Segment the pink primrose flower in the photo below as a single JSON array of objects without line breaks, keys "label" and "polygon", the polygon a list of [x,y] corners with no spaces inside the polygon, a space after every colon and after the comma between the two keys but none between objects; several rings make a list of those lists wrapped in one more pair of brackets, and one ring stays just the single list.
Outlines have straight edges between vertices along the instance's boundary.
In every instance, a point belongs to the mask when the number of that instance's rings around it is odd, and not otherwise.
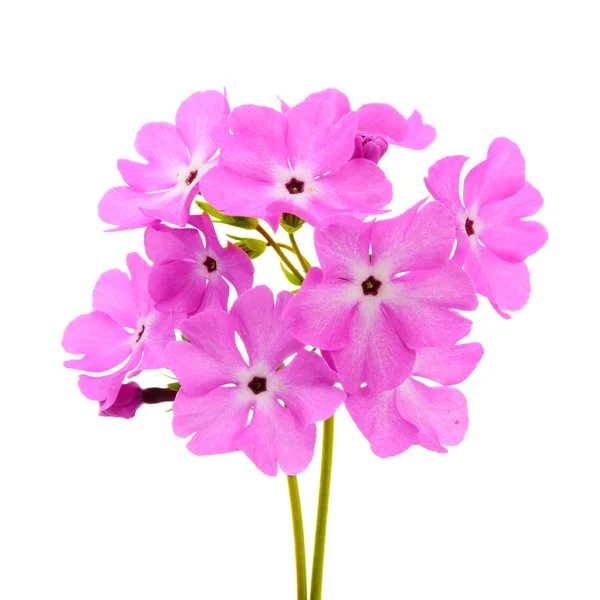
[{"label": "pink primrose flower", "polygon": [[501,316],[510,318],[506,312],[520,309],[527,303],[530,292],[530,278],[525,259],[540,249],[547,240],[547,232],[539,222],[522,219],[536,213],[543,205],[542,195],[525,179],[525,162],[517,145],[505,138],[497,138],[489,146],[487,158],[470,170],[464,181],[462,200],[459,191],[460,175],[467,156],[449,156],[435,163],[429,170],[425,183],[433,197],[447,206],[455,216],[457,245],[453,260],[464,268],[471,277],[478,293],[486,297]]},{"label": "pink primrose flower", "polygon": [[265,219],[275,230],[283,212],[291,213],[315,225],[331,214],[349,213],[361,218],[379,212],[392,199],[392,187],[382,171],[373,162],[364,159],[350,160],[354,152],[354,141],[358,118],[356,112],[349,112],[340,118],[336,113],[336,107],[328,100],[312,99],[303,102],[283,114],[271,108],[249,105],[234,108],[229,117],[229,127],[215,127],[213,137],[220,147],[219,165],[206,174],[202,183],[202,194],[211,205],[229,215],[241,215]]},{"label": "pink primrose flower", "polygon": [[66,360],[65,366],[95,373],[104,372],[119,367],[116,371],[99,376],[80,375],[79,386],[85,397],[100,402],[101,412],[109,411],[122,391],[122,384],[125,377],[134,377],[143,370],[167,367],[165,349],[168,342],[175,339],[173,324],[173,315],[157,312],[147,290],[150,267],[138,254],[132,253],[127,256],[127,264],[131,277],[119,270],[110,270],[100,277],[93,291],[93,312],[79,316],[68,325],[63,337],[63,347],[67,352],[83,356],[77,359]]},{"label": "pink primrose flower", "polygon": [[99,203],[99,216],[103,221],[117,226],[114,230],[127,230],[146,226],[158,219],[180,226],[187,224],[192,198],[199,193],[201,178],[217,161],[211,160],[218,148],[209,135],[213,127],[226,123],[229,107],[224,95],[215,91],[206,91],[193,94],[181,104],[176,114],[175,125],[163,122],[149,123],[143,126],[137,135],[134,144],[137,151],[148,163],[143,163],[122,159],[118,161],[118,168],[127,186],[116,187],[108,191]]},{"label": "pink primrose flower", "polygon": [[[443,453],[447,452],[445,446],[457,445],[463,439],[468,427],[468,416],[466,399],[460,391],[449,386],[459,383],[469,376],[483,355],[483,347],[476,342],[462,345],[418,350],[412,374],[398,387],[385,391],[374,391],[367,387],[348,397],[345,404],[357,426],[370,443],[373,453],[382,458],[394,456],[417,444],[427,449]],[[429,379],[443,385],[431,387],[414,378],[414,376]]]},{"label": "pink primrose flower", "polygon": [[[312,458],[316,436],[315,422],[329,418],[345,398],[345,392],[334,386],[338,377],[316,353],[305,350],[302,344],[292,337],[283,323],[281,316],[292,295],[288,292],[280,292],[275,303],[272,292],[263,285],[244,292],[234,303],[230,313],[220,310],[207,310],[182,322],[181,331],[191,342],[171,342],[167,348],[169,364],[182,386],[175,399],[173,429],[179,437],[192,436],[188,444],[189,450],[198,455],[217,454],[241,450],[267,475],[276,475],[279,466],[289,476],[305,470]],[[236,332],[245,346],[250,362],[245,361],[236,345]],[[281,369],[282,363],[293,355],[294,359]]]},{"label": "pink primrose flower", "polygon": [[364,224],[349,216],[341,216],[330,220],[315,232],[315,245],[321,267],[310,270],[302,286],[287,308],[285,318],[293,334],[302,342],[329,351],[346,391],[353,395],[364,382],[374,391],[389,390],[401,384],[412,373],[417,349],[434,346],[447,346],[455,343],[469,333],[472,322],[452,309],[473,310],[478,304],[471,279],[449,258],[454,242],[454,228],[451,215],[441,203],[421,201],[397,218]]},{"label": "pink primrose flower", "polygon": [[[208,308],[221,308],[227,311],[229,292],[229,287],[226,280],[230,281],[239,295],[252,286],[254,270],[251,260],[243,250],[230,242],[224,249],[219,242],[209,215],[204,212],[202,215],[189,217],[189,222],[195,228],[175,229],[162,224],[155,224],[147,228],[145,235],[145,246],[148,257],[155,263],[150,272],[148,288],[158,310],[165,312],[175,311],[189,315]],[[200,231],[203,235],[205,242],[200,238]]]}]

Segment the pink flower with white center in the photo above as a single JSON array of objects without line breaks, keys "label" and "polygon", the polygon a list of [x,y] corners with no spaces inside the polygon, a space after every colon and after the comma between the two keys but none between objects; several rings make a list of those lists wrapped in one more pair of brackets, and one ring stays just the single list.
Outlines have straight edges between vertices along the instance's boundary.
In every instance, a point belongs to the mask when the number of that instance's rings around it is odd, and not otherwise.
[{"label": "pink flower with white center", "polygon": [[460,174],[467,157],[461,156],[452,156],[441,159],[430,168],[425,183],[433,197],[447,206],[455,216],[457,245],[453,260],[464,268],[471,277],[478,293],[488,298],[492,305],[502,317],[511,318],[504,311],[521,309],[527,303],[531,289],[529,272],[524,260],[542,247],[547,240],[547,231],[540,223],[522,219],[536,213],[543,205],[542,195],[525,179],[525,163],[518,146],[506,138],[497,138],[489,146],[487,159],[475,166],[467,175],[464,182],[462,203],[459,191]]},{"label": "pink flower with white center", "polygon": [[103,221],[118,226],[113,230],[127,230],[146,226],[157,220],[165,221],[183,227],[187,222],[192,198],[199,193],[201,177],[217,162],[211,159],[218,149],[209,134],[213,127],[226,123],[230,108],[224,95],[215,91],[194,93],[181,104],[176,114],[175,125],[163,122],[149,123],[143,126],[137,135],[134,144],[137,151],[148,163],[140,163],[124,159],[118,160],[118,168],[127,186],[116,187],[108,191],[99,203],[99,216]]},{"label": "pink flower with white center", "polygon": [[[174,402],[174,432],[181,437],[193,436],[188,444],[189,450],[198,455],[218,454],[242,450],[266,475],[276,475],[279,466],[288,476],[304,471],[312,459],[316,435],[315,422],[329,418],[345,398],[345,393],[334,385],[338,380],[336,375],[316,353],[307,351],[287,330],[280,318],[292,295],[288,292],[280,292],[274,305],[273,293],[266,286],[260,286],[243,293],[233,305],[230,313],[219,310],[210,310],[198,314],[181,323],[181,331],[191,342],[172,342],[167,349],[169,364],[182,386]],[[237,332],[248,352],[249,364],[244,360],[234,341]],[[294,354],[292,362],[280,369],[282,363]]]},{"label": "pink flower with white center", "polygon": [[229,127],[218,127],[213,130],[213,138],[220,146],[219,165],[204,176],[201,193],[214,207],[228,215],[242,215],[265,219],[275,230],[283,212],[291,213],[314,225],[331,214],[350,213],[361,218],[380,211],[392,199],[392,186],[383,173],[373,162],[363,159],[350,161],[354,151],[357,113],[351,112],[337,119],[335,106],[326,100],[307,100],[290,109],[285,115],[270,108],[250,105],[234,108],[229,117]]},{"label": "pink flower with white center", "polygon": [[372,391],[391,389],[401,384],[412,371],[415,360],[415,351],[425,347],[452,345],[470,332],[471,322],[452,309],[473,310],[478,304],[471,279],[449,258],[454,242],[454,228],[451,215],[442,204],[434,202],[423,205],[423,200],[397,218],[369,223],[363,223],[348,216],[341,216],[331,220],[315,231],[315,245],[321,267],[310,270],[302,286],[286,310],[285,318],[293,334],[302,342],[329,351],[345,390],[353,395],[365,381]]},{"label": "pink flower with white center", "polygon": [[[423,124],[422,117],[418,111],[414,111],[408,119],[404,117],[394,108],[388,104],[378,103],[372,103],[361,106],[357,112],[358,117],[355,141],[355,151],[352,158],[364,158],[377,163],[387,150],[389,144],[417,150],[426,148],[434,141],[436,134],[435,130],[432,126]],[[352,111],[348,98],[339,90],[331,88],[309,95],[306,100],[326,100],[334,104],[336,121]],[[282,101],[282,112],[287,112],[290,108]]]},{"label": "pink flower with white center", "polygon": [[[175,311],[189,315],[208,308],[221,308],[227,311],[229,292],[229,287],[226,280],[231,282],[239,295],[252,286],[254,270],[251,260],[244,251],[230,242],[225,249],[220,245],[210,218],[207,213],[190,217],[189,222],[195,228],[176,229],[160,224],[151,225],[145,232],[145,246],[147,255],[154,263],[149,276],[148,289],[157,309],[163,312]],[[201,239],[200,230],[204,236],[205,244]]]},{"label": "pink flower with white center", "polygon": [[[357,426],[370,443],[373,453],[382,458],[394,456],[417,444],[427,449],[443,453],[447,452],[445,445],[456,445],[462,441],[468,427],[468,416],[466,399],[460,391],[448,386],[460,383],[470,375],[483,355],[483,347],[476,342],[462,345],[437,348],[425,348],[418,351],[412,374],[398,387],[382,392],[374,391],[367,387],[348,397],[345,404]],[[443,385],[431,388],[413,377],[422,377]]]},{"label": "pink flower with white center", "polygon": [[107,271],[100,277],[93,291],[93,312],[79,316],[67,326],[62,343],[65,350],[70,353],[84,356],[78,359],[67,360],[64,366],[96,373],[105,372],[120,366],[116,371],[100,376],[79,375],[79,387],[86,397],[100,402],[101,412],[109,411],[118,399],[125,376],[134,377],[143,370],[163,368],[167,366],[165,351],[167,343],[175,339],[172,315],[159,312],[155,309],[147,290],[150,267],[137,253],[127,255],[127,265],[132,278],[118,269]]}]

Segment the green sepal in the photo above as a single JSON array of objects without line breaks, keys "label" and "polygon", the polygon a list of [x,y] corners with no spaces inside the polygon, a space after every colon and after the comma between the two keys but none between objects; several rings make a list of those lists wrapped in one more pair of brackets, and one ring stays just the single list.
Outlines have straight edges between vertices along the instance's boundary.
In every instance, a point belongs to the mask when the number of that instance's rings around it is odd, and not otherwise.
[{"label": "green sepal", "polygon": [[283,229],[289,234],[297,232],[303,225],[305,221],[299,217],[290,213],[283,213],[281,218],[280,223]]},{"label": "green sepal", "polygon": [[293,285],[297,286],[301,286],[302,285],[302,281],[299,277],[287,270],[282,261],[280,261],[280,265],[283,272],[287,280]]},{"label": "green sepal", "polygon": [[240,248],[248,255],[250,259],[254,259],[258,257],[264,253],[267,247],[267,243],[262,240],[253,238],[237,238],[234,236],[227,236],[239,240],[234,244]]},{"label": "green sepal", "polygon": [[167,384],[167,388],[176,392],[180,390],[181,386],[182,385],[178,382],[174,382]]},{"label": "green sepal", "polygon": [[259,223],[258,219],[249,217],[239,216],[229,216],[222,213],[207,203],[202,201],[196,200],[196,204],[210,216],[217,220],[217,222],[244,229],[250,230],[254,230],[258,227]]}]

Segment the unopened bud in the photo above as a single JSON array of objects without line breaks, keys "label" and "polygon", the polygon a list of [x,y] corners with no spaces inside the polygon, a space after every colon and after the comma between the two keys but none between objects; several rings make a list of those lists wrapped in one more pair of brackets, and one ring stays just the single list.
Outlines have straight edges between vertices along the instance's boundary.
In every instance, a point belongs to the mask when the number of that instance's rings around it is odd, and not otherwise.
[{"label": "unopened bud", "polygon": [[305,222],[304,220],[297,216],[289,213],[283,213],[281,219],[280,223],[283,229],[288,233],[294,233],[302,227]]},{"label": "unopened bud", "polygon": [[363,158],[371,161],[377,163],[385,153],[389,147],[387,141],[381,137],[359,133],[355,137],[355,150],[352,159],[359,158]]}]

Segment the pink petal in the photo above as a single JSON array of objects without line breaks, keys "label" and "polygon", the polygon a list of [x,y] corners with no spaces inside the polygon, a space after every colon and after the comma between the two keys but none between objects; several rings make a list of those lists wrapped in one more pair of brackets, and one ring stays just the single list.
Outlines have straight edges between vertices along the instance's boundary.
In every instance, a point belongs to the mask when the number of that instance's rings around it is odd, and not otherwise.
[{"label": "pink petal", "polygon": [[212,139],[210,133],[214,127],[226,125],[229,112],[229,106],[224,95],[212,90],[204,92],[197,92],[186,99],[179,107],[176,117],[176,127],[188,148],[194,160],[204,163],[216,153],[217,146]]},{"label": "pink petal", "polygon": [[347,345],[350,341],[350,323],[358,304],[358,299],[350,294],[354,284],[346,282],[332,283],[321,283],[322,277],[320,269],[312,268],[308,273],[302,287],[290,302],[284,314],[284,319],[292,334],[304,344],[310,344],[321,349],[336,349]]},{"label": "pink petal", "polygon": [[287,326],[282,319],[282,314],[292,297],[291,293],[282,291],[278,295],[275,304],[273,294],[269,288],[263,285],[249,290],[240,296],[233,304],[230,313],[235,320],[235,326],[245,346],[252,365],[264,364],[269,372],[273,371],[287,358],[298,351],[303,346],[292,335]]},{"label": "pink petal", "polygon": [[166,350],[168,343],[175,340],[174,327],[174,314],[162,314],[156,311],[152,311],[146,319],[147,323],[139,344],[143,349],[142,359],[135,372],[130,373],[128,377],[136,377],[141,371],[155,369],[166,368],[168,365]]},{"label": "pink petal", "polygon": [[227,311],[229,294],[229,287],[223,278],[219,274],[213,273],[211,277],[209,277],[199,310],[201,311],[218,309]]},{"label": "pink petal", "polygon": [[358,131],[369,134],[380,136],[390,143],[404,139],[408,133],[408,124],[405,118],[394,108],[387,104],[374,103],[361,106],[358,110]]},{"label": "pink petal", "polygon": [[521,262],[539,250],[546,243],[548,236],[546,229],[540,223],[532,221],[524,221],[517,219],[498,225],[490,226],[486,224],[480,228],[479,238],[483,244],[500,258],[508,262]]},{"label": "pink petal", "polygon": [[146,226],[155,221],[155,218],[140,211],[140,205],[148,199],[148,195],[144,193],[136,191],[128,187],[114,187],[106,193],[101,200],[98,207],[98,215],[104,222],[119,226],[114,230],[124,230],[133,229]]},{"label": "pink petal", "polygon": [[169,312],[173,311],[187,313],[193,313],[198,309],[204,296],[207,280],[195,262],[187,262],[178,260],[162,265],[154,265],[150,273],[148,284],[149,293],[156,304],[156,308],[162,312]]},{"label": "pink petal", "polygon": [[256,402],[250,424],[235,436],[239,449],[243,451],[263,473],[272,476],[277,475],[277,464],[288,475],[295,475],[306,469],[312,459],[316,437],[316,428],[313,424],[300,429],[290,410],[283,407],[273,399],[267,396],[262,400]]},{"label": "pink petal", "polygon": [[345,404],[348,411],[361,432],[370,443],[373,453],[381,458],[385,458],[397,455],[403,452],[411,446],[418,443],[418,429],[401,416],[395,404],[395,389],[379,392],[373,392],[368,387],[347,398]]},{"label": "pink petal", "polygon": [[195,260],[196,257],[204,248],[200,235],[196,229],[177,229],[161,224],[156,224],[147,228],[144,235],[144,243],[147,256],[155,263],[160,264],[164,264],[172,261],[188,259]]},{"label": "pink petal", "polygon": [[[464,189],[464,205],[474,213],[488,203],[507,198],[520,190],[525,183],[525,163],[517,145],[507,141],[505,142],[497,143],[497,152],[492,154],[488,153],[488,158],[474,167],[465,178]],[[490,150],[495,147],[493,141]]]},{"label": "pink petal", "polygon": [[354,280],[357,269],[369,266],[370,236],[371,226],[349,215],[341,214],[325,221],[320,229],[315,229],[314,241],[316,250],[324,277],[344,278]]},{"label": "pink petal", "polygon": [[463,270],[451,261],[447,261],[444,267],[437,270],[412,272],[393,281],[394,289],[384,301],[385,310],[401,338],[409,348],[416,349],[431,346],[445,346],[453,344],[467,335],[471,327],[471,321],[450,309],[473,310],[477,307],[477,299],[472,281]]},{"label": "pink petal", "polygon": [[417,351],[416,359],[412,375],[423,377],[444,385],[458,384],[467,378],[475,368],[483,355],[483,347],[478,342],[447,347],[429,348],[424,348]]},{"label": "pink petal", "polygon": [[319,421],[325,420],[333,415],[346,396],[345,392],[333,385],[339,380],[337,374],[328,367],[323,358],[314,352],[301,349],[289,365],[269,377],[269,386],[273,387],[274,393],[293,412],[301,426]]},{"label": "pink petal", "polygon": [[[286,149],[287,121],[284,115],[270,108],[252,105],[244,105],[234,109],[229,116],[229,127],[217,127],[212,130],[212,137],[220,148],[219,165],[223,167],[228,167],[240,175],[267,182],[274,181],[278,171],[282,169],[289,170]],[[229,128],[233,133],[229,134]]]},{"label": "pink petal", "polygon": [[267,205],[274,200],[274,184],[241,175],[232,169],[222,166],[217,166],[208,171],[202,179],[202,194],[209,204],[228,215],[233,216],[244,216],[260,218],[264,218],[267,212]]},{"label": "pink petal", "polygon": [[93,307],[95,311],[98,311],[106,314],[123,327],[134,329],[137,324],[138,310],[133,295],[130,280],[126,273],[116,269],[114,269],[102,274],[95,286],[93,293]]},{"label": "pink petal", "polygon": [[430,125],[423,124],[421,114],[415,110],[407,120],[408,127],[408,131],[404,139],[391,142],[397,145],[410,149],[419,150],[424,149],[430,145],[436,138],[436,130]]},{"label": "pink petal", "polygon": [[385,265],[393,274],[412,270],[433,269],[443,266],[450,256],[455,241],[455,227],[453,218],[446,208],[438,202],[430,202],[420,208],[421,202],[398,217],[374,222],[371,229],[371,240],[374,265]]},{"label": "pink petal", "polygon": [[243,250],[231,242],[228,242],[227,249],[221,257],[218,263],[218,270],[224,278],[231,282],[235,288],[238,296],[253,286],[254,267],[251,260]]},{"label": "pink petal", "polygon": [[[151,192],[169,189],[177,185],[178,181],[176,175],[177,171],[173,166],[154,163],[144,164],[129,160],[124,159],[120,159],[117,164],[119,171],[125,182],[135,190],[142,192]],[[183,164],[179,166],[182,170],[187,168],[187,164]]]},{"label": "pink petal", "polygon": [[349,113],[343,116],[339,121],[335,122],[335,107],[330,103],[323,100],[306,100],[287,111],[286,116],[288,123],[287,148],[292,168],[301,167],[305,168],[314,175],[326,173],[335,169],[350,159],[354,151],[354,139],[356,131],[357,117],[355,113]]},{"label": "pink petal", "polygon": [[134,417],[138,409],[142,404],[142,391],[139,385],[133,381],[126,384],[121,385],[113,404],[105,409],[101,408],[99,412],[99,416],[116,417],[128,419]]},{"label": "pink petal", "polygon": [[110,369],[120,364],[132,354],[132,335],[107,315],[97,311],[79,316],[68,325],[64,333],[62,344],[64,349],[71,354],[84,354],[83,358],[64,361],[64,365],[69,368],[99,372]]},{"label": "pink petal", "polygon": [[463,214],[465,210],[462,204],[459,191],[460,175],[464,164],[469,158],[465,156],[448,156],[438,161],[429,169],[428,174],[424,181],[427,188],[434,199],[440,202],[457,215]]},{"label": "pink petal", "polygon": [[530,216],[536,213],[543,206],[543,199],[539,191],[527,182],[518,192],[501,201],[489,203],[481,208],[478,213],[479,219],[486,224],[493,225]]},{"label": "pink petal", "polygon": [[348,327],[350,331],[350,340],[346,346],[338,350],[332,350],[331,354],[345,391],[349,394],[355,394],[361,385],[366,382],[367,386],[374,391],[390,389],[398,385],[410,375],[415,361],[415,352],[406,346],[384,313],[380,305],[371,305],[368,299],[359,304],[359,309],[355,311]]},{"label": "pink petal", "polygon": [[126,258],[126,263],[131,276],[131,287],[135,304],[138,309],[138,313],[143,316],[147,315],[152,307],[153,303],[148,293],[148,280],[151,267],[138,253],[129,253]]},{"label": "pink petal", "polygon": [[507,319],[511,317],[502,311],[508,310],[512,311],[521,309],[527,303],[531,289],[529,278],[529,272],[525,263],[510,263],[502,260],[490,250],[481,246],[474,246],[467,255],[464,268],[474,282],[477,292],[488,298],[499,314]]},{"label": "pink petal", "polygon": [[334,122],[338,121],[345,115],[351,111],[350,103],[347,97],[343,93],[338,90],[333,88],[329,88],[310,95],[304,101],[319,100],[325,100],[331,103],[334,108]]},{"label": "pink petal", "polygon": [[190,396],[180,391],[177,395],[173,405],[173,432],[180,437],[193,436],[187,446],[190,451],[197,455],[206,455],[226,453],[238,450],[237,444],[234,440],[234,436],[246,426],[252,404],[247,395],[241,395],[239,387],[220,387],[203,396]]},{"label": "pink petal", "polygon": [[319,201],[331,207],[343,208],[346,212],[361,212],[365,214],[372,214],[387,205],[392,200],[392,185],[383,172],[375,163],[366,159],[354,159],[344,164],[332,172],[318,180],[318,195],[313,196]]},{"label": "pink petal", "polygon": [[189,216],[188,223],[202,232],[203,235],[206,242],[206,249],[211,252],[220,256],[224,255],[224,250],[219,241],[212,221],[208,213],[203,212],[202,214]]},{"label": "pink petal", "polygon": [[456,230],[456,245],[454,253],[452,257],[452,261],[456,263],[459,267],[463,265],[467,254],[470,248],[470,244],[469,237],[463,227]]},{"label": "pink petal", "polygon": [[447,452],[445,445],[458,445],[463,439],[468,427],[468,416],[466,399],[462,393],[454,388],[444,387],[429,387],[413,379],[409,378],[401,387],[396,390],[396,405],[401,415],[408,421],[414,424],[419,430],[419,444],[430,450],[443,453]]},{"label": "pink petal", "polygon": [[139,207],[142,212],[150,217],[170,223],[182,227],[186,225],[189,216],[190,208],[193,199],[197,193],[197,184],[191,188],[180,185],[170,190],[146,195],[145,199],[141,202]]},{"label": "pink petal", "polygon": [[135,140],[134,145],[137,152],[150,163],[157,163],[161,165],[166,165],[178,167],[189,165],[189,155],[185,144],[181,136],[174,125],[169,123],[159,122],[157,123],[149,123],[143,126],[138,133]]}]

